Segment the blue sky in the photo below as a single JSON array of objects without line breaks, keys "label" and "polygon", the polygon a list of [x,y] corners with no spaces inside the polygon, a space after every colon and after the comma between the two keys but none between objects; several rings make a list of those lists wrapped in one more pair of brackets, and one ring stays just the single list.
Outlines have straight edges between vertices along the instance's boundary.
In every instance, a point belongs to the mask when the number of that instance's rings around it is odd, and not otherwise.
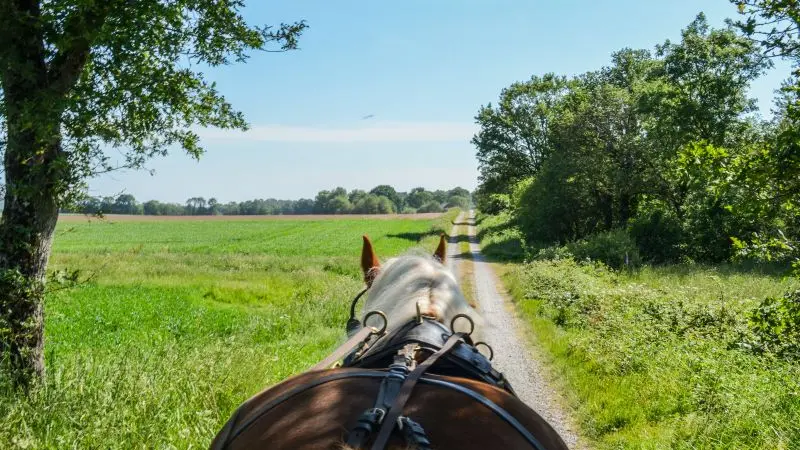
[{"label": "blue sky", "polygon": [[[737,12],[727,0],[616,1],[507,1],[405,0],[401,2],[369,1],[305,1],[266,2],[250,0],[244,16],[253,24],[270,24],[306,19],[310,27],[300,40],[301,50],[287,53],[256,53],[247,63],[204,71],[234,105],[244,112],[253,129],[246,133],[205,129],[200,133],[207,152],[198,162],[178,152],[149,162],[147,171],[116,172],[90,181],[91,195],[112,195],[126,191],[141,200],[155,199],[182,202],[195,195],[227,201],[274,197],[283,198],[313,197],[319,190],[339,186],[366,189],[385,182],[405,191],[419,185],[431,189],[462,186],[472,190],[477,182],[477,163],[469,141],[476,128],[472,120],[480,105],[495,101],[502,87],[547,71],[570,76],[608,65],[611,53],[625,47],[651,49],[666,39],[679,40],[680,31],[702,10],[715,27]],[[790,69],[784,63],[754,84],[751,92],[767,115],[775,89]]]}]

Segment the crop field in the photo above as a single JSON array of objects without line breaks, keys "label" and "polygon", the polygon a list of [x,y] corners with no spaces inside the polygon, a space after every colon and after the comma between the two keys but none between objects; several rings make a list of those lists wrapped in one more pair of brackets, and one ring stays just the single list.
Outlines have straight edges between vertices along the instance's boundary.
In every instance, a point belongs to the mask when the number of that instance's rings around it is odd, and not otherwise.
[{"label": "crop field", "polygon": [[53,280],[77,270],[82,284],[67,289],[51,280],[46,308],[46,374],[44,385],[30,398],[14,396],[0,385],[0,448],[207,448],[211,439],[238,404],[259,390],[313,365],[343,339],[349,301],[363,286],[358,265],[362,234],[369,234],[381,258],[393,256],[417,245],[433,250],[439,232],[449,228],[456,211],[444,215],[421,217],[264,219],[206,220],[90,221],[77,216],[59,223],[52,260]]}]

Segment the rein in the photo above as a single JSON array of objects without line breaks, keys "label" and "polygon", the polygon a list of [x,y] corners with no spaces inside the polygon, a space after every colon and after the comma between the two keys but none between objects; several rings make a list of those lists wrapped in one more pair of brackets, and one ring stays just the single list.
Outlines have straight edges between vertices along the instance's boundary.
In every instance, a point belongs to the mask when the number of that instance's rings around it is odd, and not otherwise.
[{"label": "rein", "polygon": [[350,309],[350,316],[346,324],[347,335],[348,333],[348,336],[363,326],[361,323],[356,317],[356,309],[358,302],[363,295],[369,290],[369,287],[365,287],[362,291],[359,292],[351,302]]}]

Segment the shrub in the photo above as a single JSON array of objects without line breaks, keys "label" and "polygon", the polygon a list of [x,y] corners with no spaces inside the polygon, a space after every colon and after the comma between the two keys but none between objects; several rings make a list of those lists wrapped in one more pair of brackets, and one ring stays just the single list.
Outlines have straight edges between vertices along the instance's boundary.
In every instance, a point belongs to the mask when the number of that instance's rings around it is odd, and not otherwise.
[{"label": "shrub", "polygon": [[477,198],[477,205],[479,210],[485,214],[494,215],[499,214],[510,209],[510,197],[506,194],[490,194],[488,195],[482,195]]},{"label": "shrub", "polygon": [[588,237],[571,243],[566,246],[567,250],[574,255],[577,260],[583,260],[587,259],[602,262],[610,267],[617,269],[627,266],[638,266],[641,262],[637,246],[631,237],[625,230],[617,229],[612,231],[595,234]]},{"label": "shrub", "polygon": [[758,353],[768,352],[787,359],[800,359],[800,290],[787,293],[782,297],[768,297],[762,301],[758,307],[753,310],[750,316],[749,325],[752,337],[745,345]]},{"label": "shrub", "polygon": [[653,209],[641,212],[630,222],[629,233],[634,240],[640,253],[645,260],[657,263],[675,262],[681,257],[682,253],[683,232],[679,221],[672,215],[661,209]]},{"label": "shrub", "polygon": [[566,246],[553,245],[543,248],[534,253],[533,260],[552,260],[557,261],[563,259],[574,259],[574,256]]},{"label": "shrub", "polygon": [[433,213],[444,212],[444,209],[440,203],[436,201],[432,201],[423,205],[419,208],[417,212],[422,213]]}]

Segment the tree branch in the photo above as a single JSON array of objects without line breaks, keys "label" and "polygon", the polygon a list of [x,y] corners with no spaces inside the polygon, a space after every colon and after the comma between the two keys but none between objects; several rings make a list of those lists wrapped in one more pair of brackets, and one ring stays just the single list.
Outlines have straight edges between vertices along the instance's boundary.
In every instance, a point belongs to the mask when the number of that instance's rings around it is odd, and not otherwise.
[{"label": "tree branch", "polygon": [[89,57],[92,44],[112,10],[116,1],[110,0],[99,0],[94,2],[85,2],[66,18],[61,42],[57,42],[58,51],[50,63],[48,69],[48,87],[58,94],[63,96],[75,85]]}]

